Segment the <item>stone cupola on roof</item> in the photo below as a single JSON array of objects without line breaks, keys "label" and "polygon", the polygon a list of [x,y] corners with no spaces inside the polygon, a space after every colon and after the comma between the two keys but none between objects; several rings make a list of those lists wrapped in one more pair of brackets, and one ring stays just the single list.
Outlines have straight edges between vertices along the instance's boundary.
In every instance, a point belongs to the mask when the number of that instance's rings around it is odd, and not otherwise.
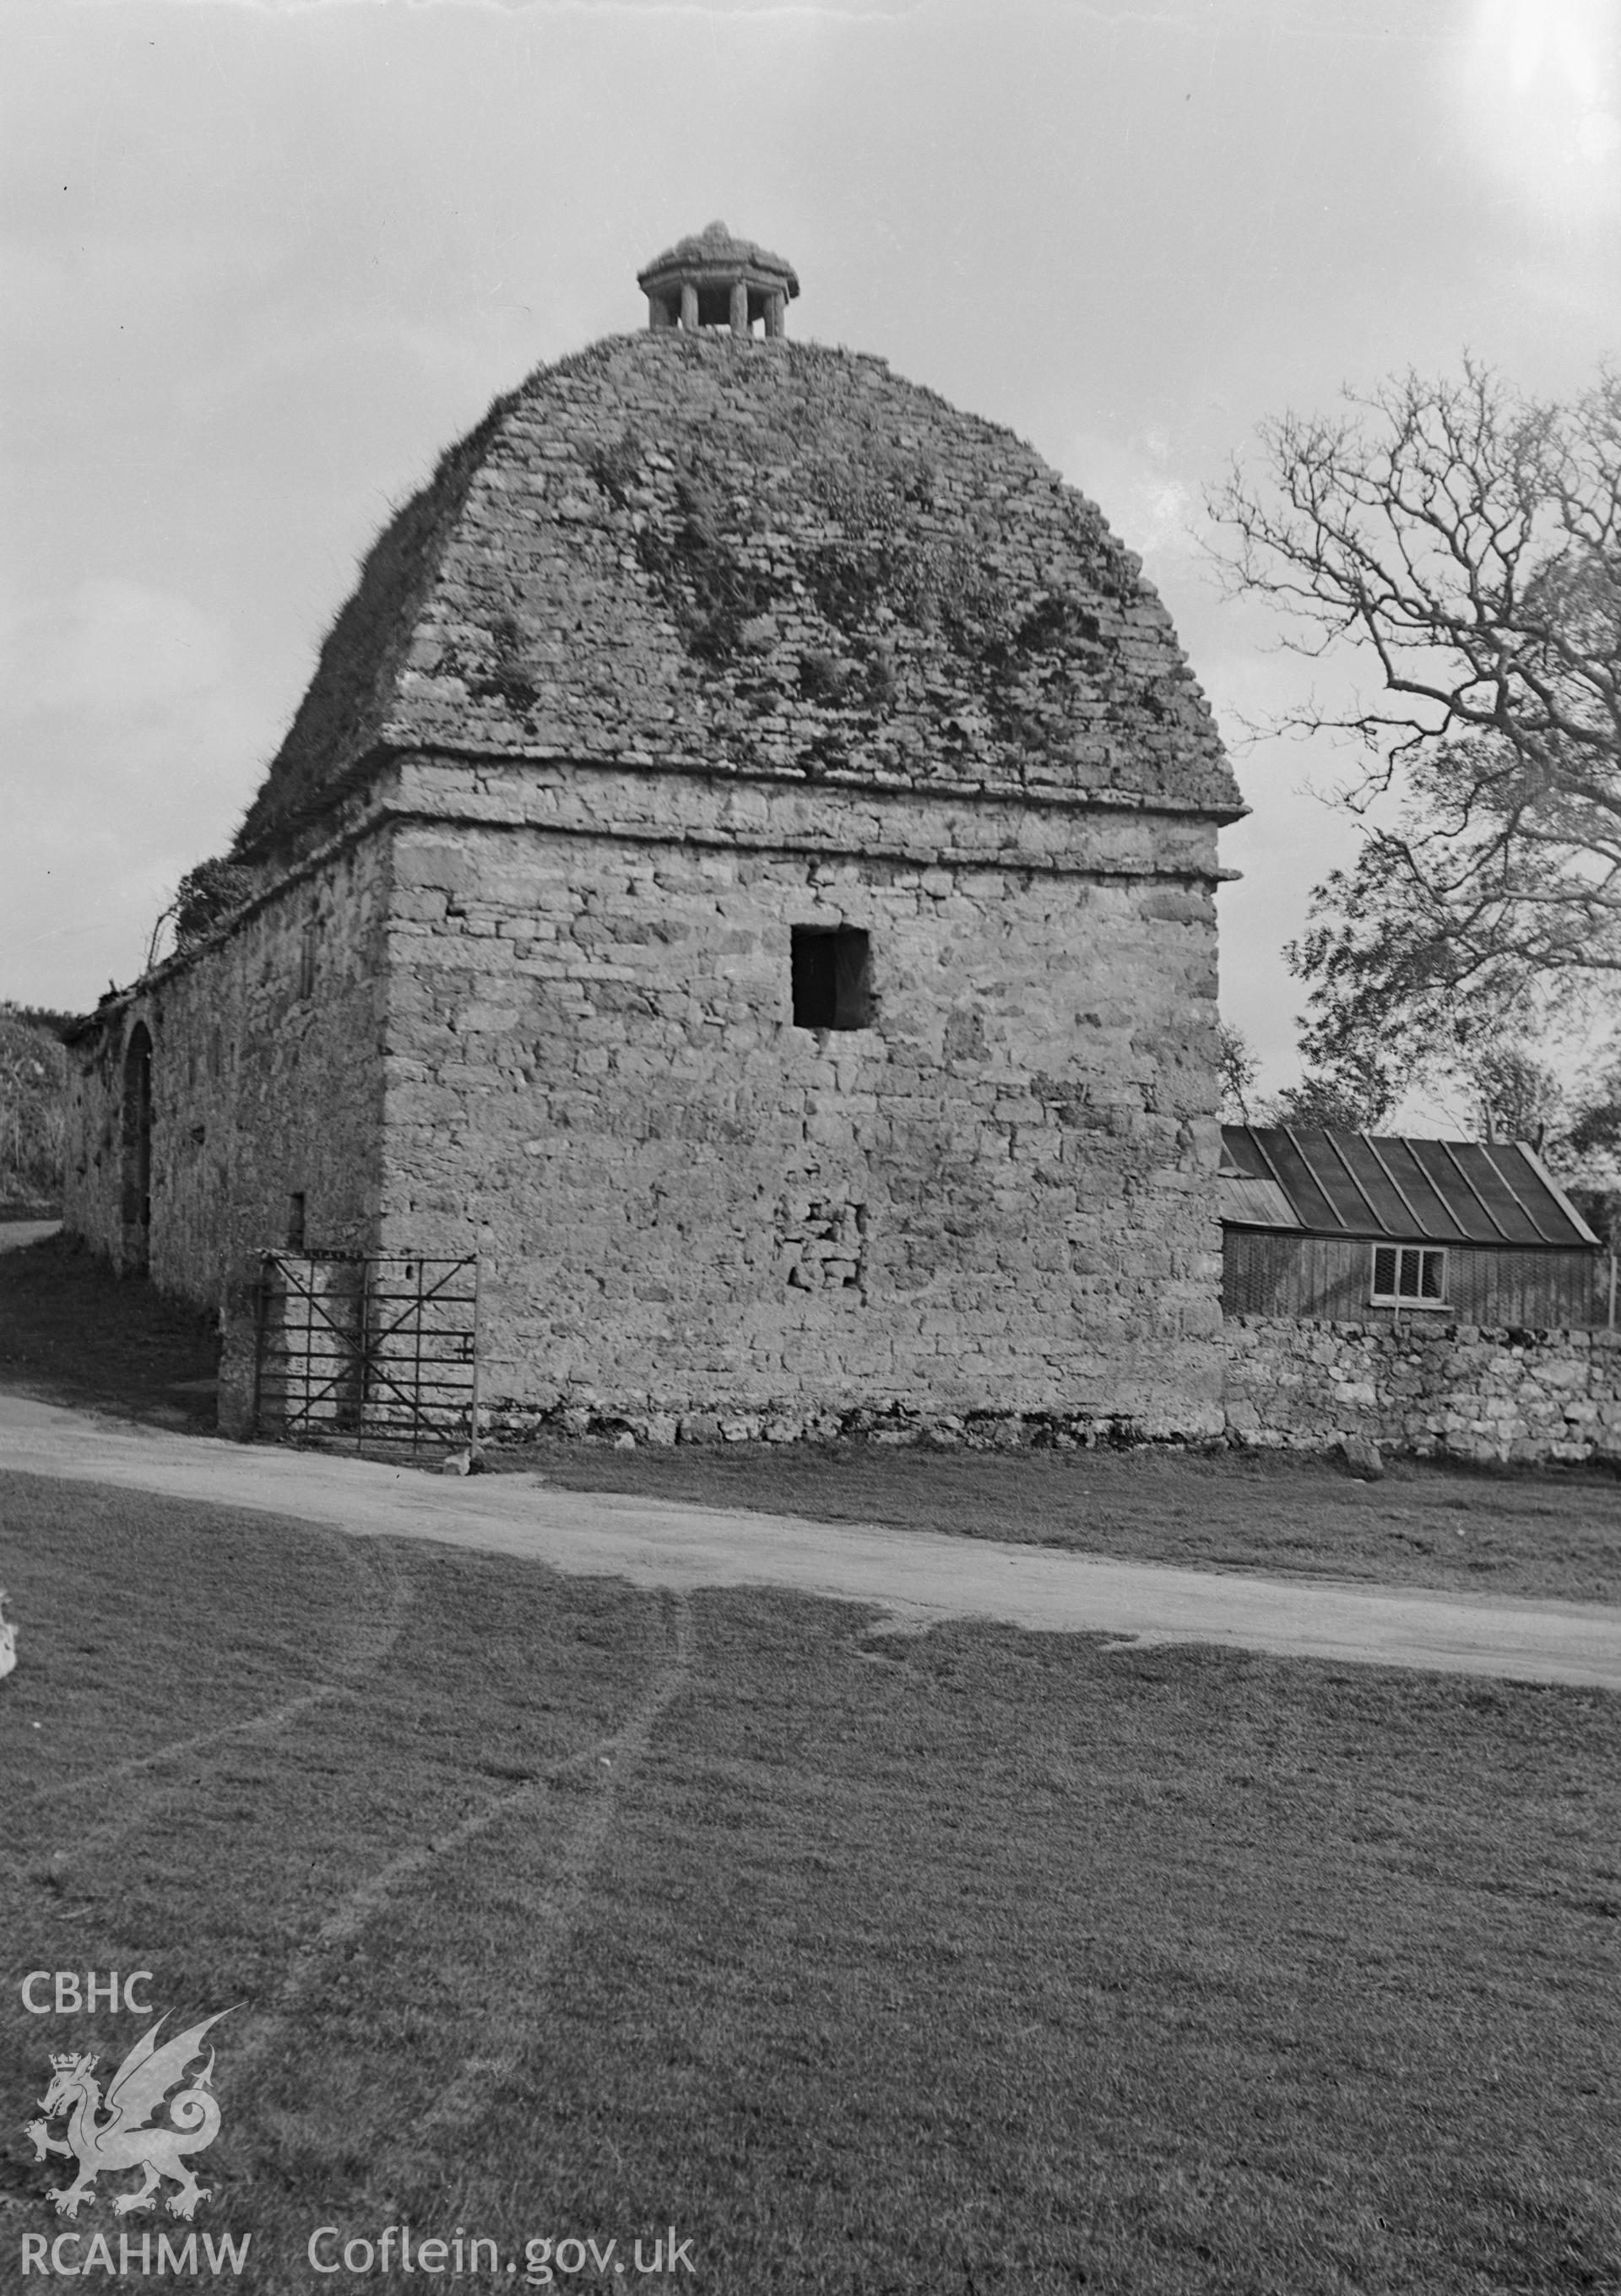
[{"label": "stone cupola on roof", "polygon": [[681,328],[691,333],[704,326],[725,326],[735,335],[748,335],[756,322],[763,322],[766,337],[782,338],[786,302],[798,296],[798,278],[785,259],[749,242],[733,237],[724,222],[715,221],[701,233],[682,240],[638,274],[637,283],[648,297],[650,328]]},{"label": "stone cupola on roof", "polygon": [[238,840],[242,856],[267,860],[395,756],[427,752],[988,795],[1235,819],[1243,810],[1215,726],[1159,600],[1097,509],[1012,434],[894,374],[880,357],[752,333],[757,316],[771,334],[799,283],[788,263],[715,225],[675,245],[639,275],[654,323],[539,369],[453,449],[375,544]]}]

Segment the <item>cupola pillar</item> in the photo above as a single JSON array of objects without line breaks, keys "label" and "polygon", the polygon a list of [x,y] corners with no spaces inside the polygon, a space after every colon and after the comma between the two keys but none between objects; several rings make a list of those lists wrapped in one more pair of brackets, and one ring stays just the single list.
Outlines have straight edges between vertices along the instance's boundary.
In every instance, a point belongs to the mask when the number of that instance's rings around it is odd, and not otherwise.
[{"label": "cupola pillar", "polygon": [[798,282],[790,264],[757,244],[736,238],[718,221],[673,247],[638,274],[638,283],[647,297],[651,329],[729,329],[733,337],[748,339],[758,324],[768,340],[783,336],[786,304],[799,294]]}]

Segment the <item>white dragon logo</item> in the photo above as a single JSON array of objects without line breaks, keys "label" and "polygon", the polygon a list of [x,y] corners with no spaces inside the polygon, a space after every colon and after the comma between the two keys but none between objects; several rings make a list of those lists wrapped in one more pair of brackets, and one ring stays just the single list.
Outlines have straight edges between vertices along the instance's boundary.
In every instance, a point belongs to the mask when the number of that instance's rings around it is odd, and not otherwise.
[{"label": "white dragon logo", "polygon": [[[72,2185],[50,2191],[58,2214],[73,2218],[102,2170],[143,2169],[143,2185],[115,2198],[115,2214],[151,2207],[161,2179],[168,2177],[181,2187],[166,2202],[169,2213],[189,2218],[212,2189],[201,2187],[181,2155],[203,2151],[217,2135],[221,2112],[210,2087],[214,2059],[170,2102],[168,2125],[152,2126],[150,2119],[201,2049],[202,2037],[228,2010],[201,2021],[158,2047],[162,2016],[132,2047],[109,2084],[104,2101],[94,2075],[95,2056],[52,2055],[53,2079],[40,2104],[44,2117],[27,2126],[39,2161],[51,2153],[78,2159],[79,2173]],[[70,2117],[66,2141],[47,2134],[51,2119]]]}]

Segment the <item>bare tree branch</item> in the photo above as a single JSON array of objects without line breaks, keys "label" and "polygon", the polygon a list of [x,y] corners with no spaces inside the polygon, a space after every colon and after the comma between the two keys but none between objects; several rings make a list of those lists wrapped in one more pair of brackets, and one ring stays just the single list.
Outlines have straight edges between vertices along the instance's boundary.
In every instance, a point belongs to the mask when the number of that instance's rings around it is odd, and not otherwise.
[{"label": "bare tree branch", "polygon": [[1568,407],[1524,398],[1469,359],[1460,381],[1396,377],[1334,420],[1287,415],[1262,428],[1259,476],[1234,465],[1208,504],[1224,534],[1213,552],[1231,593],[1265,597],[1287,618],[1281,644],[1310,659],[1359,658],[1371,674],[1345,708],[1307,701],[1269,729],[1352,738],[1365,763],[1336,800],[1363,823],[1366,840],[1356,865],[1315,889],[1310,927],[1289,956],[1310,987],[1307,1057],[1331,1068],[1377,1045],[1431,1053],[1494,1013],[1499,1021],[1533,997],[1576,1004],[1621,976],[1621,377],[1609,373]]}]

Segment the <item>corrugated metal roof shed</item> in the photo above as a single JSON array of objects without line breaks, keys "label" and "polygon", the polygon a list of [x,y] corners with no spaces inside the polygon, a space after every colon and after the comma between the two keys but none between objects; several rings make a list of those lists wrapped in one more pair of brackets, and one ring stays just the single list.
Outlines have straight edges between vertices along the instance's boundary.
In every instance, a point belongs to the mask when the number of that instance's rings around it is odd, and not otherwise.
[{"label": "corrugated metal roof shed", "polygon": [[[1324,1235],[1440,1243],[1470,1243],[1566,1250],[1596,1246],[1597,1240],[1530,1148],[1522,1143],[1488,1144],[1406,1139],[1333,1129],[1223,1126],[1222,1218],[1235,1226],[1300,1229]],[[1269,1217],[1265,1209],[1269,1197],[1281,1199],[1288,1218]]]}]

